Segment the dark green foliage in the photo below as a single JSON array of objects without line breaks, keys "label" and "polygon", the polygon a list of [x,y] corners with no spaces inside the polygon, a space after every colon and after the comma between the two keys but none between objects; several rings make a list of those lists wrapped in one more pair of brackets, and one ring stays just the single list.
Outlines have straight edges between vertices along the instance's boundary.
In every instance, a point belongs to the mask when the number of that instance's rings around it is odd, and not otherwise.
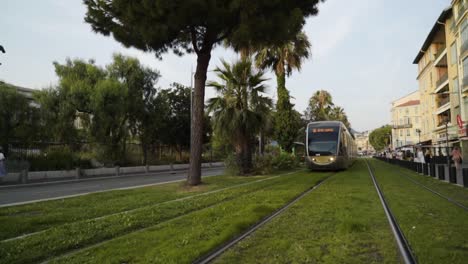
[{"label": "dark green foliage", "polygon": [[37,139],[36,131],[39,124],[36,107],[32,106],[30,101],[16,90],[16,88],[0,81],[0,147],[3,147],[4,151],[8,154],[8,146],[13,142],[21,142],[24,144]]},{"label": "dark green foliage", "polygon": [[271,100],[263,95],[267,89],[264,84],[265,79],[261,70],[256,72],[250,60],[241,60],[231,65],[223,60],[223,68],[216,68],[217,76],[223,81],[222,83],[210,82],[209,86],[214,87],[218,93],[218,97],[213,98],[208,101],[208,111],[213,114],[214,131],[221,137],[225,139],[232,144],[236,153],[237,164],[240,169],[240,174],[247,174],[251,172],[252,166],[252,142],[254,137],[267,126],[269,114],[271,110]]},{"label": "dark green foliage", "polygon": [[34,156],[29,158],[28,160],[30,164],[29,171],[38,171],[61,170],[70,170],[80,167],[78,168],[86,169],[91,168],[90,160],[83,159],[76,153],[72,151],[67,147],[59,147],[57,148],[51,148],[46,150],[40,155]]},{"label": "dark green foliage", "polygon": [[287,170],[297,168],[299,165],[298,161],[295,155],[283,152],[281,152],[281,153],[273,158],[272,163],[275,169],[282,170]]},{"label": "dark green foliage", "polygon": [[235,47],[244,47],[248,45],[269,45],[283,43],[295,37],[302,28],[307,17],[318,13],[317,5],[321,0],[292,0],[288,1],[276,0],[241,1],[237,0],[224,1],[184,0],[167,1],[163,0],[137,0],[133,1],[121,0],[106,1],[96,0],[84,0],[87,10],[85,21],[90,24],[95,31],[105,35],[112,35],[118,41],[129,47],[134,47],[141,50],[152,52],[158,57],[170,50],[180,55],[186,52],[195,52],[197,56],[197,62],[193,100],[191,138],[191,160],[188,181],[192,186],[201,183],[201,161],[203,138],[204,99],[206,75],[211,56],[211,52],[214,47],[226,39]]},{"label": "dark green foliage", "polygon": [[375,150],[379,151],[384,149],[385,147],[389,145],[390,141],[390,137],[392,129],[391,125],[387,125],[376,129],[372,131],[369,135],[369,143],[373,146]]},{"label": "dark green foliage", "polygon": [[310,54],[310,44],[305,33],[300,32],[290,41],[286,41],[283,43],[264,47],[260,47],[255,57],[257,66],[263,69],[271,69],[275,72],[277,80],[277,92],[278,100],[276,106],[276,112],[274,116],[274,137],[285,151],[291,152],[293,148],[293,143],[297,136],[302,125],[300,119],[300,114],[294,110],[294,106],[290,101],[290,96],[286,86],[286,77],[292,74],[293,69],[300,70],[304,60],[308,58]]},{"label": "dark green foliage", "polygon": [[295,139],[298,137],[300,130],[302,126],[301,115],[293,108],[294,104],[290,103],[290,99],[289,92],[284,88],[278,90],[279,93],[278,100],[276,107],[276,111],[274,114],[274,137],[278,142],[281,147],[287,152],[291,152],[293,148]]},{"label": "dark green foliage", "polygon": [[313,96],[310,98],[308,107],[305,112],[306,120],[311,121],[328,121],[326,120],[335,121],[341,121],[346,127],[350,128],[351,125],[345,112],[343,108],[338,106],[334,105],[331,94],[325,90],[320,90],[315,92]]}]

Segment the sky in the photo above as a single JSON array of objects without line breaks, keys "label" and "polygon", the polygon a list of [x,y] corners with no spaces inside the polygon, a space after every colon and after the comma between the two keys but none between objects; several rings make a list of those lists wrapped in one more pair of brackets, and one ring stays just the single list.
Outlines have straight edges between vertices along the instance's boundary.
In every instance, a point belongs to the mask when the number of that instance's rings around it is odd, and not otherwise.
[{"label": "sky", "polygon": [[[450,0],[328,0],[319,5],[319,14],[308,19],[304,29],[312,44],[312,57],[304,63],[300,72],[295,71],[287,81],[286,86],[290,91],[296,110],[303,112],[307,107],[309,99],[316,90],[326,90],[331,93],[334,103],[344,108],[354,129],[358,131],[372,130],[390,122],[390,105],[392,101],[418,89],[416,80],[417,68],[412,63],[434,23],[444,8],[450,5]],[[0,80],[16,85],[36,89],[40,89],[55,85],[57,80],[52,62],[64,63],[67,58],[94,59],[98,65],[103,66],[110,63],[114,52],[136,57],[145,65],[161,72],[162,77],[157,86],[165,88],[171,83],[176,82],[189,86],[191,81],[191,70],[195,69],[196,59],[195,55],[189,54],[182,57],[167,52],[160,60],[150,53],[145,53],[132,48],[126,48],[112,38],[93,33],[90,26],[84,22],[86,9],[81,0],[1,0],[0,11],[0,44],[6,49],[6,54],[0,54]],[[220,64],[221,58],[232,62],[238,57],[235,53],[222,47],[217,47],[212,54],[209,69],[213,69]],[[274,75],[268,72],[269,95],[275,99],[276,85]],[[206,98],[215,96],[214,91],[207,87]],[[207,80],[216,80],[216,76],[209,72]]]}]

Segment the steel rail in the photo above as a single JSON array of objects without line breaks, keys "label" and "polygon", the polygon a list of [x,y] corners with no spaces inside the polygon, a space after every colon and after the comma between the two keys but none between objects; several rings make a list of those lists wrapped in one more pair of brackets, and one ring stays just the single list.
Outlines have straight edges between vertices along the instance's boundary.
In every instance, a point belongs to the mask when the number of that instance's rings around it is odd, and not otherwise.
[{"label": "steel rail", "polygon": [[417,185],[438,196],[445,199],[451,203],[467,211],[468,211],[468,207],[456,201],[451,198],[444,195],[436,191],[417,181],[413,179],[407,174],[403,172],[400,173],[413,183]]},{"label": "steel rail", "polygon": [[390,209],[380,188],[373,172],[369,164],[368,160],[366,160],[366,164],[370,175],[379,197],[390,225],[398,246],[398,248],[403,259],[406,264],[413,264],[417,263],[416,258],[413,253],[408,242],[405,237],[395,218]]},{"label": "steel rail", "polygon": [[255,224],[247,230],[238,236],[204,256],[198,259],[197,259],[192,263],[196,264],[205,264],[209,263],[218,257],[227,250],[234,246],[236,244],[250,235],[261,227],[268,223],[281,214],[290,207],[297,202],[316,189],[331,178],[331,177],[337,173],[333,173],[333,174],[320,181],[310,188],[299,195],[291,201],[285,205],[269,216],[261,220]]}]

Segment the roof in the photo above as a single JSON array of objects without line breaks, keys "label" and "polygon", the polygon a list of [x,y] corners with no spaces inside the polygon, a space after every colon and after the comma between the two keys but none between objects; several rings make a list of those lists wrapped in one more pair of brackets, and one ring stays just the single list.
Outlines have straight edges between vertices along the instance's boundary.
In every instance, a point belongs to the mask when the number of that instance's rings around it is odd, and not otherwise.
[{"label": "roof", "polygon": [[411,100],[409,101],[404,103],[397,106],[395,107],[404,107],[418,105],[420,104],[420,100]]},{"label": "roof", "polygon": [[443,10],[441,14],[434,25],[420,50],[413,62],[413,64],[418,64],[420,60],[430,46],[434,37],[435,37],[437,32],[439,29],[439,27],[443,26],[445,22],[451,14],[452,8],[451,6]]}]

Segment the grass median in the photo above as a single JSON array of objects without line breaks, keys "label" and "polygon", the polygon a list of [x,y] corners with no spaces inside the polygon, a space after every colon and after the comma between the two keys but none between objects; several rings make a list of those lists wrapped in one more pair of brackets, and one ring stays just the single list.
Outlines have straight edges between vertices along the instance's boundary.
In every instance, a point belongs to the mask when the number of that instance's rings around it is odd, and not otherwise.
[{"label": "grass median", "polygon": [[82,220],[91,219],[107,215],[164,202],[229,187],[235,185],[247,183],[266,178],[266,176],[256,177],[239,177],[218,176],[214,177],[205,177],[203,185],[196,187],[189,188],[180,182],[128,190],[120,190],[96,193],[77,197],[35,203],[17,206],[7,207],[0,208],[0,240],[3,240],[47,229],[58,225],[70,223]]},{"label": "grass median", "polygon": [[372,163],[375,169],[375,175],[390,207],[409,243],[419,263],[465,263],[468,258],[468,213],[464,210],[450,203],[445,199],[435,195],[417,185],[410,182],[392,165],[373,159]]},{"label": "grass median", "polygon": [[398,172],[406,176],[411,177],[411,179],[415,180],[421,184],[445,196],[454,200],[467,207],[468,207],[468,189],[463,187],[440,180],[433,177],[427,176],[422,175],[411,170],[394,165],[393,171]]},{"label": "grass median", "polygon": [[351,169],[338,174],[294,205],[283,214],[231,249],[221,256],[215,263],[396,263],[400,262],[396,244],[375,189],[373,185],[364,163],[361,159]]},{"label": "grass median", "polygon": [[229,200],[182,216],[141,231],[128,234],[50,261],[54,263],[183,263],[188,263],[206,253],[235,236],[264,217],[270,214],[319,181],[326,177],[327,173],[313,174],[306,172],[301,172],[281,177],[278,182],[256,191],[237,196]]}]

